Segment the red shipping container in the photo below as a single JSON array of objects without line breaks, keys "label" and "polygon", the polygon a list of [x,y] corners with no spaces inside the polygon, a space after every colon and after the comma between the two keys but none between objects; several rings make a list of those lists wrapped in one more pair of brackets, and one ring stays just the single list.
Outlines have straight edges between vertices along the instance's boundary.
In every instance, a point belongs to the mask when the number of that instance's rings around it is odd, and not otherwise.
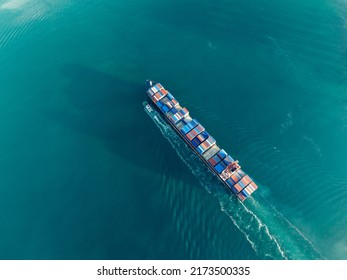
[{"label": "red shipping container", "polygon": [[205,144],[206,148],[208,148],[213,144],[208,141],[204,141],[206,142],[202,142]]},{"label": "red shipping container", "polygon": [[217,162],[213,157],[208,160],[210,164],[214,167],[217,163]]},{"label": "red shipping container", "polygon": [[192,140],[194,137],[195,139],[195,137],[198,133],[194,130],[193,130],[186,135],[189,140]]}]

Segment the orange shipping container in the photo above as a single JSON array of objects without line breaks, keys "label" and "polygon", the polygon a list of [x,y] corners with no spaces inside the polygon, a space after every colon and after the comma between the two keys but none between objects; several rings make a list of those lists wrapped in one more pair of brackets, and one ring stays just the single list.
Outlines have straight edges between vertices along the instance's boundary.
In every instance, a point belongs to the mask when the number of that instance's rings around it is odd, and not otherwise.
[{"label": "orange shipping container", "polygon": [[237,173],[235,173],[231,175],[231,179],[232,178],[234,182],[238,182],[241,178],[240,177]]},{"label": "orange shipping container", "polygon": [[246,186],[252,181],[250,177],[247,175],[245,175],[241,180],[242,183]]},{"label": "orange shipping container", "polygon": [[238,183],[234,185],[234,187],[238,192],[242,191],[242,188]]},{"label": "orange shipping container", "polygon": [[201,141],[205,140],[203,136],[200,134],[197,136],[200,141],[203,142]]},{"label": "orange shipping container", "polygon": [[158,92],[154,95],[154,99],[157,101],[161,98],[160,94]]}]

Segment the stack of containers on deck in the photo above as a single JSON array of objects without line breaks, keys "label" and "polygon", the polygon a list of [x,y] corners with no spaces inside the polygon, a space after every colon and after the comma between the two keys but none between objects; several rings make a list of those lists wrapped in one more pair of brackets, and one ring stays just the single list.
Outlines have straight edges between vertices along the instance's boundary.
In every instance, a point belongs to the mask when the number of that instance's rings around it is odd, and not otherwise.
[{"label": "stack of containers on deck", "polygon": [[209,138],[203,142],[197,147],[197,151],[201,154],[202,154],[217,142],[215,140],[212,136],[209,136]]},{"label": "stack of containers on deck", "polygon": [[208,161],[209,164],[213,167],[217,165],[221,160],[216,153],[215,155],[211,157]]},{"label": "stack of containers on deck", "polygon": [[204,131],[206,129],[200,124],[199,124],[184,136],[189,139],[187,140],[191,141],[198,135]]},{"label": "stack of containers on deck", "polygon": [[[221,149],[214,157],[214,158],[217,162],[214,167],[214,168],[219,174],[228,166],[222,161],[226,158],[227,154],[224,150],[225,149]],[[218,161],[217,159],[216,157],[218,157]]]},{"label": "stack of containers on deck", "polygon": [[189,132],[199,124],[194,118],[192,121],[188,123],[184,126],[183,127],[180,131],[183,132],[181,133],[185,135]]},{"label": "stack of containers on deck", "polygon": [[[157,83],[157,84],[148,90],[148,92],[150,96],[153,101],[161,110],[163,106],[166,106],[162,111],[166,113],[173,107],[177,107],[179,104],[175,98],[165,89],[163,87],[160,83]],[[185,109],[185,113],[189,112],[187,111],[189,110]],[[165,95],[166,96],[168,97],[164,99]]]},{"label": "stack of containers on deck", "polygon": [[165,114],[169,112],[170,110],[170,108],[165,104],[160,108],[163,113]]},{"label": "stack of containers on deck", "polygon": [[193,139],[191,141],[192,145],[196,148],[210,136],[206,131],[202,131],[204,132],[200,132],[202,133],[198,135]]},{"label": "stack of containers on deck", "polygon": [[173,107],[177,107],[179,104],[177,100],[173,97],[171,93],[167,93],[169,94],[167,95],[169,100],[170,100],[171,103]]},{"label": "stack of containers on deck", "polygon": [[179,121],[180,121],[182,117],[180,115],[178,112],[178,111],[174,106],[170,111],[172,112],[172,116],[169,117],[170,121],[174,123],[175,124]]},{"label": "stack of containers on deck", "polygon": [[239,183],[239,182],[245,175],[245,174],[242,170],[238,170],[232,174],[230,178],[226,181],[228,185],[229,185],[231,189],[234,193],[238,193],[243,189]]}]

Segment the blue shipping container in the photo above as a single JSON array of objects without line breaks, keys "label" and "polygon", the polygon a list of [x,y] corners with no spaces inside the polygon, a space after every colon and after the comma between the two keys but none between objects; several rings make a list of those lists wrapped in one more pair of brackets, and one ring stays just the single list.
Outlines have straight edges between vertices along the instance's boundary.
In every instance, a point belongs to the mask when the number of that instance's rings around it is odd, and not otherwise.
[{"label": "blue shipping container", "polygon": [[250,195],[244,190],[241,191],[241,192],[244,196],[249,197]]},{"label": "blue shipping container", "polygon": [[193,143],[192,141],[192,145],[196,148],[201,144],[194,142]]},{"label": "blue shipping container", "polygon": [[159,91],[160,91],[160,88],[157,83],[154,87]]},{"label": "blue shipping container", "polygon": [[201,134],[201,136],[205,139],[206,139],[210,136],[209,133],[208,133],[205,131],[204,130]]},{"label": "blue shipping container", "polygon": [[241,180],[238,182],[242,189],[246,187],[246,186]]},{"label": "blue shipping container", "polygon": [[222,149],[218,152],[218,156],[222,159],[224,159],[227,155],[227,153],[223,150],[225,149]]},{"label": "blue shipping container", "polygon": [[238,193],[240,192],[233,186],[231,189],[233,192],[237,194]]},{"label": "blue shipping container", "polygon": [[193,120],[192,121],[185,125],[181,130],[182,133],[186,135],[188,133],[196,126],[198,125],[197,121]]},{"label": "blue shipping container", "polygon": [[226,167],[224,163],[222,162],[219,163],[214,167],[216,171],[220,174],[225,168]]},{"label": "blue shipping container", "polygon": [[198,125],[198,122],[194,119],[190,122],[189,123],[189,124],[191,127],[192,128]]},{"label": "blue shipping container", "polygon": [[232,157],[229,155],[227,156],[226,157],[223,161],[226,165],[228,165],[234,161]]},{"label": "blue shipping container", "polygon": [[172,108],[171,111],[174,115],[175,114],[179,111],[175,108]]},{"label": "blue shipping container", "polygon": [[174,115],[169,119],[174,123],[177,123],[179,119]]},{"label": "blue shipping container", "polygon": [[171,93],[168,93],[167,96],[168,97],[170,101],[174,98],[173,97]]},{"label": "blue shipping container", "polygon": [[198,138],[194,138],[191,142],[195,148],[196,147],[198,146],[202,143],[201,142]]},{"label": "blue shipping container", "polygon": [[205,151],[205,149],[201,147],[201,146],[200,144],[197,148],[197,151],[201,154],[203,154]]},{"label": "blue shipping container", "polygon": [[164,104],[161,108],[161,109],[165,114],[171,110],[165,105]]},{"label": "blue shipping container", "polygon": [[198,145],[197,143],[192,143],[194,142],[190,143],[193,145],[195,149],[199,146]]},{"label": "blue shipping container", "polygon": [[159,101],[155,104],[160,108],[163,106],[163,103]]},{"label": "blue shipping container", "polygon": [[186,135],[191,129],[187,123],[182,129],[181,127],[181,130],[182,134]]}]

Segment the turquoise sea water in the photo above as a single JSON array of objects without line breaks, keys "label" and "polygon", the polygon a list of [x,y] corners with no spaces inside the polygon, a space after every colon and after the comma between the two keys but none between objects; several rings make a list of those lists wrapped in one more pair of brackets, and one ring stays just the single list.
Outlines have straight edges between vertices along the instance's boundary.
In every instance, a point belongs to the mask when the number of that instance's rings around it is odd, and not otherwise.
[{"label": "turquoise sea water", "polygon": [[[77,0],[0,0],[0,259],[317,259],[347,259],[347,81],[347,2],[343,0],[249,0],[164,0],[116,0],[85,1]],[[177,97],[233,157],[239,159],[243,168],[261,187],[244,205],[226,193],[219,183],[160,119],[152,119],[144,112],[142,103],[145,99],[144,81],[149,78],[159,81]]]}]

